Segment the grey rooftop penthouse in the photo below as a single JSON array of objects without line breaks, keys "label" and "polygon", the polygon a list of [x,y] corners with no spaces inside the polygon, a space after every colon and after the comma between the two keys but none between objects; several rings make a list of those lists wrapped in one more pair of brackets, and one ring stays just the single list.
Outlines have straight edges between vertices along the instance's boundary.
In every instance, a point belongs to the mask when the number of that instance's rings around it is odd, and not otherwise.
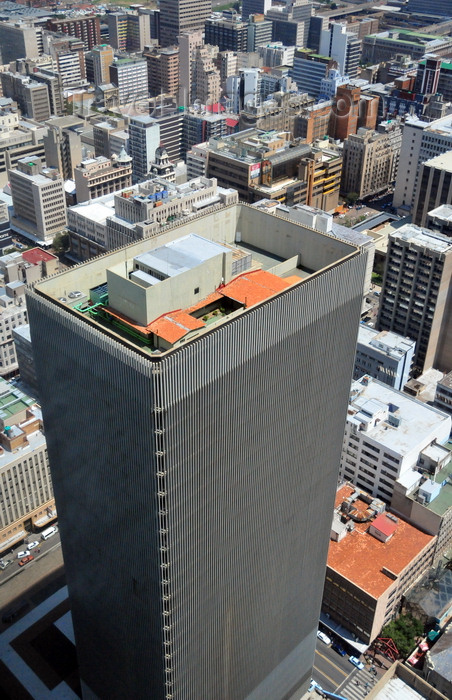
[{"label": "grey rooftop penthouse", "polygon": [[339,264],[351,256],[359,254],[358,248],[349,243],[291,221],[281,220],[250,206],[236,204],[180,225],[156,236],[103,256],[36,285],[36,292],[47,297],[63,311],[70,312],[152,357],[185,343],[242,314],[247,310]]}]

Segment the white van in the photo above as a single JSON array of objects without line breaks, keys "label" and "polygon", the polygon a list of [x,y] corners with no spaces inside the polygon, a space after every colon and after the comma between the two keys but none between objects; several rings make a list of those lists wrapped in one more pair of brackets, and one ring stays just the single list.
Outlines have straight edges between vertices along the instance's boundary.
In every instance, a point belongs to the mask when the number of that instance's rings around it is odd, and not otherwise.
[{"label": "white van", "polygon": [[46,540],[52,536],[57,533],[58,529],[54,526],[52,526],[44,530],[41,534],[41,538],[42,540]]}]

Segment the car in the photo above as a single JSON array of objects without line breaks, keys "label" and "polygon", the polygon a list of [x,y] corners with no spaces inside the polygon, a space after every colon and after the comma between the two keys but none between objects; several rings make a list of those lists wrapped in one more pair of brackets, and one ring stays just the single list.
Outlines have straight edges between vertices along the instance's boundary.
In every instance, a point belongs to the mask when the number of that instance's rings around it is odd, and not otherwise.
[{"label": "car", "polygon": [[0,570],[3,570],[7,568],[12,562],[11,558],[7,560],[0,560]]},{"label": "car", "polygon": [[328,645],[331,644],[331,639],[323,632],[319,630],[317,632],[317,638],[321,640],[323,642]]},{"label": "car", "polygon": [[32,542],[30,542],[27,546],[29,551],[39,546],[39,542],[38,541],[34,541]]},{"label": "car", "polygon": [[360,661],[357,657],[353,656],[350,656],[349,659],[350,663],[351,663],[357,668],[360,670],[363,670],[364,668],[364,663]]},{"label": "car", "polygon": [[17,554],[17,558],[19,559],[28,556],[30,553],[27,548],[26,550],[20,551]]},{"label": "car", "polygon": [[34,556],[30,554],[29,555],[23,558],[19,561],[19,566],[23,566],[28,563],[34,560]]},{"label": "car", "polygon": [[346,655],[346,651],[345,650],[338,642],[334,642],[332,645],[332,649],[336,651],[342,657]]}]

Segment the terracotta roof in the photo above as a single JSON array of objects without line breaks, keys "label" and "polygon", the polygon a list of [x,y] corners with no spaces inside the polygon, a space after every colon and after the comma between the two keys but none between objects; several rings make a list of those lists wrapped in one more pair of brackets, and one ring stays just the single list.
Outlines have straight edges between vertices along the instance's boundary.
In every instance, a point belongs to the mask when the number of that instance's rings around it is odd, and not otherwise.
[{"label": "terracotta roof", "polygon": [[37,247],[24,251],[22,254],[23,259],[31,264],[36,264],[42,261],[48,261],[57,259],[56,256],[49,253]]},{"label": "terracotta roof", "polygon": [[223,296],[233,299],[243,304],[247,307],[252,306],[289,287],[292,283],[271,273],[261,270],[254,271],[245,273],[231,281],[219,290]]},{"label": "terracotta roof", "polygon": [[[400,518],[396,530],[389,542],[383,543],[367,533],[369,523],[356,523],[353,531],[348,533],[340,542],[330,541],[328,557],[328,567],[359,587],[375,598],[378,598],[395,582],[381,571],[384,567],[399,576],[434,538],[422,532]],[[336,494],[336,506],[348,498],[356,489],[345,484]]]},{"label": "terracotta roof", "polygon": [[389,536],[393,534],[397,528],[397,523],[392,520],[388,518],[386,513],[381,513],[372,523],[373,527],[378,530],[384,535]]},{"label": "terracotta roof", "polygon": [[239,122],[239,120],[228,117],[227,119],[226,117],[226,125],[229,127],[236,127]]},{"label": "terracotta roof", "polygon": [[218,113],[225,111],[225,107],[219,102],[215,103],[206,105],[206,110],[207,112]]}]

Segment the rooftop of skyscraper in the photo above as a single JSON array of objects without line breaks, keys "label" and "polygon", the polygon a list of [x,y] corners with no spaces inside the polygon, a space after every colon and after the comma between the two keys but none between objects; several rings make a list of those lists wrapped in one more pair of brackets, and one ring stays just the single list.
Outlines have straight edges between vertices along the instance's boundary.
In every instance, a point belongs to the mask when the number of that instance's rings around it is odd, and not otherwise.
[{"label": "rooftop of skyscraper", "polygon": [[418,245],[443,254],[452,251],[452,241],[448,236],[425,229],[412,224],[406,224],[391,234],[393,240],[399,239],[412,244]]},{"label": "rooftop of skyscraper", "polygon": [[38,283],[36,289],[62,308],[71,309],[71,313],[149,355],[155,356],[189,341],[245,313],[249,308],[262,303],[313,276],[322,273],[344,261],[347,257],[359,254],[358,248],[350,243],[316,231],[298,223],[274,217],[264,211],[245,205],[234,204],[175,226],[152,238],[143,240]]}]

